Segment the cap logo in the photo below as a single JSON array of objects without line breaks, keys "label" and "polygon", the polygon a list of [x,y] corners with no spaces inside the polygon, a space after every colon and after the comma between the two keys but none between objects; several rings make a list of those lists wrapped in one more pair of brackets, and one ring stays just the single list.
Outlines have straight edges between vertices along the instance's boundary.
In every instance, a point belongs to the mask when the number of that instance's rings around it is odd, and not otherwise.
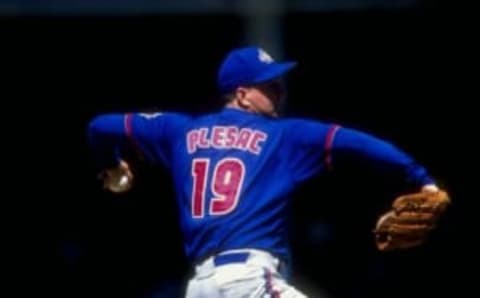
[{"label": "cap logo", "polygon": [[274,62],[273,58],[266,52],[262,49],[259,49],[258,52],[258,58],[261,62],[269,64],[273,62]]}]

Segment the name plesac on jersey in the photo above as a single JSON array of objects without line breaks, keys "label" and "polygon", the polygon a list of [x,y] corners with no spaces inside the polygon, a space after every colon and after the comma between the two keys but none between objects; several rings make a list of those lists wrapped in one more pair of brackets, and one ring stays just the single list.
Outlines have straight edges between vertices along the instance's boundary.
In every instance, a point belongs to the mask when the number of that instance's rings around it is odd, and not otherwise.
[{"label": "name plesac on jersey", "polygon": [[194,153],[199,149],[206,149],[210,148],[219,149],[237,149],[250,152],[254,154],[260,154],[262,149],[263,144],[267,138],[267,134],[265,132],[258,130],[254,130],[247,128],[239,128],[235,126],[213,126],[190,130],[187,134],[187,149],[190,154]]}]

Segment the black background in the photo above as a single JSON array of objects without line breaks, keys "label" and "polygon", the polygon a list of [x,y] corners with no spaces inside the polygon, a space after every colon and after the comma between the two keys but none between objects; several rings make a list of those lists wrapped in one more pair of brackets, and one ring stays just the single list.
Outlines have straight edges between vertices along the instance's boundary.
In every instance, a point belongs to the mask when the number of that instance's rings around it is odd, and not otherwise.
[{"label": "black background", "polygon": [[[176,297],[182,290],[190,269],[183,255],[170,177],[163,170],[144,167],[138,168],[139,182],[129,195],[114,196],[101,191],[85,144],[85,131],[89,120],[98,113],[153,109],[202,113],[217,109],[215,77],[218,64],[229,49],[243,44],[243,22],[237,15],[106,17],[42,17],[28,16],[3,18],[1,22],[4,39],[6,73],[5,90],[13,91],[4,97],[11,106],[8,147],[21,154],[11,175],[19,182],[14,201],[20,203],[20,214],[14,226],[22,226],[20,256],[16,267],[21,278],[20,291],[33,289],[50,297]],[[468,284],[463,267],[472,262],[467,234],[467,210],[473,206],[471,175],[466,172],[474,163],[469,154],[473,151],[472,95],[468,92],[471,44],[470,21],[461,11],[426,2],[426,7],[399,11],[368,11],[345,13],[287,14],[283,20],[285,57],[298,60],[299,66],[288,78],[289,94],[288,115],[333,121],[370,132],[392,141],[422,162],[451,194],[454,204],[424,246],[405,252],[381,254],[374,249],[371,230],[376,218],[392,199],[389,187],[379,177],[361,172],[342,173],[325,179],[318,177],[298,190],[294,199],[292,242],[294,261],[294,284],[315,298],[322,289],[332,297],[430,297],[450,293],[460,297]]]}]

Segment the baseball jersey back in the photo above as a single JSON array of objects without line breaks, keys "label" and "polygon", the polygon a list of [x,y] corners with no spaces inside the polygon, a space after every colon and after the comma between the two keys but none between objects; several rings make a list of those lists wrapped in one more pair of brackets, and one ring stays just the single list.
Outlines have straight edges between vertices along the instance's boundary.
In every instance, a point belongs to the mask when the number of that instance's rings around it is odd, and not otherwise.
[{"label": "baseball jersey back", "polygon": [[133,142],[148,160],[158,162],[168,167],[173,177],[187,256],[194,261],[224,250],[242,248],[254,248],[266,250],[282,258],[287,258],[289,253],[287,238],[287,213],[289,202],[289,196],[296,184],[323,170],[325,166],[323,162],[330,126],[317,122],[295,119],[273,119],[231,108],[225,108],[219,112],[196,118],[181,114],[167,113],[153,115],[131,114],[127,115],[125,121],[127,132]]}]

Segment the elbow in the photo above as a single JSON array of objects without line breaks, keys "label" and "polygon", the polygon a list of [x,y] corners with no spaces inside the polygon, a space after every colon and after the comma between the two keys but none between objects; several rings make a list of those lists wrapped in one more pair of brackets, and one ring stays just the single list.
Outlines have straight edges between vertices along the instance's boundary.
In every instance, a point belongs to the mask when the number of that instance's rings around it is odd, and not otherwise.
[{"label": "elbow", "polygon": [[104,115],[100,115],[93,118],[92,118],[88,124],[88,133],[89,135],[96,134],[101,134],[103,130],[104,131],[105,131],[106,123],[105,117]]},{"label": "elbow", "polygon": [[91,119],[87,126],[87,134],[88,142],[93,145],[96,146],[100,144],[115,144],[121,144],[123,141],[125,136],[124,115],[120,114],[104,114],[95,117]]},{"label": "elbow", "polygon": [[100,115],[91,119],[87,126],[87,141],[91,146],[98,147],[100,143],[110,140],[115,136],[116,126],[118,126],[115,121],[118,116],[110,115]]},{"label": "elbow", "polygon": [[96,116],[90,120],[87,126],[87,141],[90,146],[95,147],[97,146],[98,140],[99,137],[105,134],[105,123],[104,116]]},{"label": "elbow", "polygon": [[90,120],[87,128],[89,136],[104,135],[109,135],[115,132],[118,128],[123,123],[121,115],[98,115]]}]

